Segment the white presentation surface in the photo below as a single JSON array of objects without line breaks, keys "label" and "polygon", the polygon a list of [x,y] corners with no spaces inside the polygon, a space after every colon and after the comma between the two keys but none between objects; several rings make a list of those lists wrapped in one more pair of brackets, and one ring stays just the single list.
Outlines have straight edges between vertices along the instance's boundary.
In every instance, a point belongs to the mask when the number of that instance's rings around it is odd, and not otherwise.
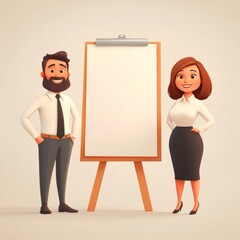
[{"label": "white presentation surface", "polygon": [[94,44],[87,44],[87,56],[85,70],[86,97],[85,101],[86,107],[84,115],[85,121],[84,136],[84,144],[85,156],[90,156],[109,157],[113,156],[122,157],[157,157],[158,153],[158,134],[159,120],[157,109],[160,108],[158,101],[157,65],[157,44],[151,44],[147,46],[97,46]]}]

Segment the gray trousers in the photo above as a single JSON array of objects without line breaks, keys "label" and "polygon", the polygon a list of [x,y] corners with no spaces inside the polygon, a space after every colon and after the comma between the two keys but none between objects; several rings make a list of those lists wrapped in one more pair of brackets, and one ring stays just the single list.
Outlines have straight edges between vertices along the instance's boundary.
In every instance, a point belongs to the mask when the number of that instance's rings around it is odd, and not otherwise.
[{"label": "gray trousers", "polygon": [[56,162],[56,175],[58,194],[60,203],[65,203],[65,193],[67,176],[69,163],[73,144],[71,138],[68,138],[60,140],[46,138],[43,142],[38,145],[39,149],[39,168],[40,186],[41,200],[43,204],[48,202],[48,197],[51,178],[55,162]]}]

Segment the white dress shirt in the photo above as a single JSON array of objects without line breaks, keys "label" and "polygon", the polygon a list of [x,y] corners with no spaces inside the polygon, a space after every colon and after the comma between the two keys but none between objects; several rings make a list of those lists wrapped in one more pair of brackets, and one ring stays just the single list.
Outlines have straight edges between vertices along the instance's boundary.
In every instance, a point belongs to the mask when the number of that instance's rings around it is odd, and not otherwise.
[{"label": "white dress shirt", "polygon": [[169,112],[167,119],[167,123],[172,130],[176,126],[186,127],[187,126],[192,126],[199,115],[206,121],[206,123],[197,129],[201,132],[203,132],[210,128],[214,123],[214,119],[210,113],[201,101],[195,98],[193,94],[186,100],[184,96],[176,101],[175,103]]},{"label": "white dress shirt", "polygon": [[[39,113],[41,125],[41,133],[51,135],[57,135],[57,104],[56,93],[48,91],[48,92],[36,98],[27,110],[23,113],[21,120],[22,124],[25,129],[34,139],[39,136],[41,136],[39,132],[35,130],[29,119],[37,110]],[[60,93],[60,100],[63,112],[64,117],[64,121],[65,135],[70,133],[72,137],[77,137],[79,129],[80,123],[80,118],[76,107],[74,103],[70,97]],[[70,115],[72,118],[72,127],[70,127],[71,121]]]}]

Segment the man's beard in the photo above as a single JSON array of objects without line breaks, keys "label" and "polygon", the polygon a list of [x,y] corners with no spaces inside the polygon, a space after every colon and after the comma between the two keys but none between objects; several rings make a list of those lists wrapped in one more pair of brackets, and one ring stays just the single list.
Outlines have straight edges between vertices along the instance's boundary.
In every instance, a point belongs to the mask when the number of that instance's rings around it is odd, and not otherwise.
[{"label": "man's beard", "polygon": [[[71,84],[70,83],[69,79],[66,79],[62,77],[50,77],[48,81],[44,76],[42,84],[44,88],[50,91],[55,92],[61,92],[69,88]],[[53,80],[64,80],[60,83],[54,83]]]}]

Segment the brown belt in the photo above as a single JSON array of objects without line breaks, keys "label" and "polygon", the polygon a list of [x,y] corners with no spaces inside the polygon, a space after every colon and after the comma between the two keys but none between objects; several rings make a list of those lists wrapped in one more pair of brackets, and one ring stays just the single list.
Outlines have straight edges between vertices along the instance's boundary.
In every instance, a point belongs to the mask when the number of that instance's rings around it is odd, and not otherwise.
[{"label": "brown belt", "polygon": [[46,138],[54,139],[59,140],[64,139],[72,137],[71,136],[70,134],[64,135],[61,139],[57,136],[56,135],[52,135],[44,134],[42,132],[41,137]]}]

